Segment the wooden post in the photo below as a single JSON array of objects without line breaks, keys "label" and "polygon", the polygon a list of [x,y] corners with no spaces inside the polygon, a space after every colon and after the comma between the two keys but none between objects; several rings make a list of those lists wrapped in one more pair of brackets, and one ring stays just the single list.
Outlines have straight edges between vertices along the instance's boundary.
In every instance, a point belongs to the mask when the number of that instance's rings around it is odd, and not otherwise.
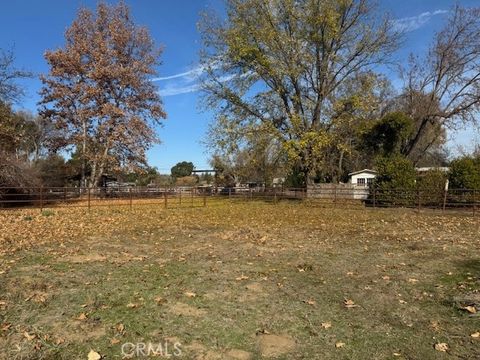
[{"label": "wooden post", "polygon": [[274,204],[278,203],[277,202],[277,192],[275,187],[274,189]]},{"label": "wooden post", "polygon": [[90,187],[88,187],[87,198],[87,206],[89,211],[90,211],[91,205],[91,191]]},{"label": "wooden post", "polygon": [[230,201],[231,199],[231,188],[229,188],[228,195]]},{"label": "wooden post", "polygon": [[179,204],[181,207],[182,201],[182,192],[180,188],[179,193]]},{"label": "wooden post", "polygon": [[205,208],[206,204],[206,192],[204,188],[203,197],[203,205]]},{"label": "wooden post", "polygon": [[376,208],[376,188],[374,188],[373,191],[373,208]]},{"label": "wooden post", "polygon": [[449,179],[447,179],[445,183],[444,192],[443,202],[442,213],[445,213],[447,199],[448,193],[449,183]]},{"label": "wooden post", "polygon": [[337,186],[338,185],[334,184],[334,205],[336,208],[337,200]]},{"label": "wooden post", "polygon": [[165,188],[164,195],[164,206],[166,210],[168,206],[167,193],[166,189]]},{"label": "wooden post", "polygon": [[133,197],[132,191],[131,187],[130,189],[129,187],[129,206],[130,210],[132,210],[133,202],[132,195]]},{"label": "wooden post", "polygon": [[64,185],[64,194],[63,195],[64,203],[66,203],[66,199],[67,195],[66,197],[67,191],[67,189]]},{"label": "wooden post", "polygon": [[42,213],[43,209],[43,186],[41,186],[40,189],[40,210]]},{"label": "wooden post", "polygon": [[191,205],[193,208],[194,204],[194,196],[195,188],[192,187],[191,190]]},{"label": "wooden post", "polygon": [[251,188],[250,190],[250,201],[251,201],[253,197],[253,192]]},{"label": "wooden post", "polygon": [[447,196],[448,190],[445,189],[444,192],[443,200],[442,211],[444,213],[446,209]]}]

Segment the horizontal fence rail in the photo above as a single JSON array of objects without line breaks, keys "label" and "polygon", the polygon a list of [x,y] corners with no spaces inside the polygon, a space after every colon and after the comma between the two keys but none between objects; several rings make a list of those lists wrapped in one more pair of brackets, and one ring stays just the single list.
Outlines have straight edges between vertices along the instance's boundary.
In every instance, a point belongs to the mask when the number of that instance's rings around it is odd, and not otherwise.
[{"label": "horizontal fence rail", "polygon": [[215,204],[215,200],[227,199],[231,201],[262,201],[274,203],[287,200],[304,202],[313,205],[319,205],[339,207],[372,208],[398,208],[437,209],[443,211],[454,209],[471,212],[474,216],[480,203],[480,190],[466,189],[451,189],[447,190],[431,189],[372,189],[365,187],[323,184],[324,185],[306,188],[294,188],[276,187],[272,188],[222,187],[177,187],[173,186],[157,187],[106,187],[100,188],[78,187],[37,187],[33,188],[17,187],[0,187],[0,208],[4,209],[13,208],[34,208],[71,207],[84,207],[89,209],[93,207],[123,205],[131,208],[138,205],[161,205],[166,208],[173,207],[201,207],[210,204]]}]

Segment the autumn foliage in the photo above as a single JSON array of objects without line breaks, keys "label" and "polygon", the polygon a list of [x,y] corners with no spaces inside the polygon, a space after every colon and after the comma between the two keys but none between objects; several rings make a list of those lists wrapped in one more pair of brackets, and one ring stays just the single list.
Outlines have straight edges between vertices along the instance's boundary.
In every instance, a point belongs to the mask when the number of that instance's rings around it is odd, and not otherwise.
[{"label": "autumn foliage", "polygon": [[156,74],[155,67],[158,63],[161,50],[156,47],[145,28],[136,26],[132,20],[127,6],[123,2],[113,6],[100,3],[95,14],[88,9],[81,9],[77,17],[65,34],[66,42],[64,48],[46,52],[45,57],[50,67],[50,73],[42,77],[43,86],[41,90],[41,111],[64,135],[51,145],[55,149],[79,149],[83,163],[82,178],[85,183],[86,177],[85,169],[87,165],[91,168],[89,183],[95,185],[102,175],[109,171],[120,168],[137,168],[146,164],[145,151],[153,144],[159,141],[153,126],[166,116],[159,96],[154,85],[148,78]]}]

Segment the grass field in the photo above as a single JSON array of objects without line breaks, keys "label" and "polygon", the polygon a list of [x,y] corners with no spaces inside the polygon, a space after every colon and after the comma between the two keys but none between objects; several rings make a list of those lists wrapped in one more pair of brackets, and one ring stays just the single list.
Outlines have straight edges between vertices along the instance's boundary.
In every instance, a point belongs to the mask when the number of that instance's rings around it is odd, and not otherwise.
[{"label": "grass field", "polygon": [[125,357],[144,358],[142,354],[187,359],[469,359],[480,359],[480,249],[479,220],[468,216],[423,213],[407,210],[351,210],[317,207],[313,204],[286,202],[275,205],[253,201],[249,203],[218,203],[208,207],[163,209],[161,205],[133,208],[60,209],[0,211],[0,359],[88,359],[120,359]]}]

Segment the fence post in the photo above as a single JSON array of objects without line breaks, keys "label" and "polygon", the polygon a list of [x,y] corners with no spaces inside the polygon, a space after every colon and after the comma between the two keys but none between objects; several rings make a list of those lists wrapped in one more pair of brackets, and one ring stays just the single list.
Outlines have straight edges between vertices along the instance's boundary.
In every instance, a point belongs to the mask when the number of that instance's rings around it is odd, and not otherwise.
[{"label": "fence post", "polygon": [[64,202],[65,204],[66,202],[66,196],[67,198],[66,193],[67,195],[67,189],[65,185],[63,190],[64,190],[63,196]]},{"label": "fence post", "polygon": [[40,210],[42,213],[43,209],[43,186],[41,186],[40,189]]},{"label": "fence post", "polygon": [[191,207],[195,206],[194,205],[194,196],[195,188],[192,187],[191,190]]},{"label": "fence post", "polygon": [[253,193],[251,188],[250,191],[250,202],[253,198]]},{"label": "fence post", "polygon": [[168,206],[167,193],[166,189],[165,188],[164,195],[164,206],[166,210]]},{"label": "fence post", "polygon": [[373,208],[376,208],[376,191],[377,191],[376,187],[374,187],[373,192]]},{"label": "fence post", "polygon": [[277,192],[275,187],[274,189],[274,204],[278,203],[277,202]]},{"label": "fence post", "polygon": [[88,187],[87,198],[87,206],[89,211],[90,211],[91,205],[91,189],[92,188]]},{"label": "fence post", "polygon": [[181,207],[182,201],[182,191],[180,188],[179,193],[179,204]]},{"label": "fence post", "polygon": [[129,207],[131,211],[132,209],[133,203],[132,199],[133,201],[132,196],[133,196],[132,192],[132,188],[129,188]]},{"label": "fence post", "polygon": [[446,208],[447,196],[448,191],[446,188],[444,191],[443,203],[442,208],[442,212],[444,213]]},{"label": "fence post", "polygon": [[203,196],[203,205],[205,208],[206,204],[206,192],[204,189]]},{"label": "fence post", "polygon": [[336,207],[337,201],[337,186],[338,185],[334,184],[334,207]]}]

